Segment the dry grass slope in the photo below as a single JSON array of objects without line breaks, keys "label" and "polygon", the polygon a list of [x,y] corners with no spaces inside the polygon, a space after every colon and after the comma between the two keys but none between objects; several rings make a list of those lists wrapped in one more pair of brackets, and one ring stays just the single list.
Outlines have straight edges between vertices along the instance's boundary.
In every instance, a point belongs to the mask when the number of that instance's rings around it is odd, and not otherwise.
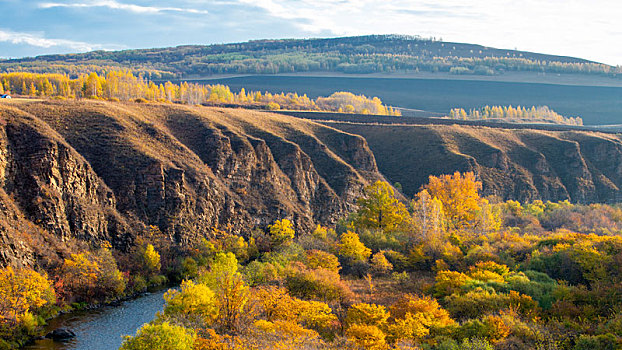
[{"label": "dry grass slope", "polygon": [[328,122],[324,123],[346,132],[361,135],[366,139],[376,158],[380,172],[393,182],[402,183],[406,196],[412,196],[427,180],[429,175],[436,175],[461,171],[474,171],[484,184],[484,194],[497,195],[505,199],[532,200],[536,199],[553,200],[569,200],[582,203],[603,202],[619,202],[622,198],[621,188],[622,184],[622,141],[618,135],[586,131],[553,131],[522,129],[506,129],[477,126],[451,125],[385,125]]}]

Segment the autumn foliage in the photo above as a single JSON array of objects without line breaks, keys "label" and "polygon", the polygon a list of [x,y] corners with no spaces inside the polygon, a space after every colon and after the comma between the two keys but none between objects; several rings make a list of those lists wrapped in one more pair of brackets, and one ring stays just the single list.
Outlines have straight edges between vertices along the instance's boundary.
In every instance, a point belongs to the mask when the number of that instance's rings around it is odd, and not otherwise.
[{"label": "autumn foliage", "polygon": [[80,74],[75,78],[60,74],[45,74],[14,72],[0,74],[0,90],[4,92],[34,97],[75,98],[104,99],[114,101],[128,101],[145,102],[149,101],[166,102],[176,102],[196,105],[200,104],[213,105],[235,105],[272,110],[286,109],[384,115],[401,115],[399,110],[384,105],[378,97],[369,98],[363,95],[357,95],[347,92],[336,92],[327,97],[320,97],[314,100],[306,96],[295,93],[287,93],[273,94],[268,92],[252,91],[247,92],[243,87],[239,93],[232,92],[228,86],[220,85],[206,85],[184,82],[177,84],[169,82],[157,84],[135,75],[130,70],[110,70],[104,73],[93,72]]},{"label": "autumn foliage", "polygon": [[[617,349],[622,342],[622,210],[616,206],[542,202],[521,203],[481,197],[481,184],[473,173],[434,176],[406,207],[405,200],[388,183],[372,183],[365,191],[357,209],[332,228],[321,226],[297,232],[293,220],[284,218],[244,235],[236,235],[224,229],[214,229],[213,234],[172,253],[161,240],[140,241],[130,255],[130,262],[115,259],[110,249],[105,247],[69,255],[52,278],[31,270],[6,268],[0,275],[1,310],[5,329],[20,329],[53,306],[57,295],[60,302],[105,299],[133,289],[141,279],[152,280],[160,273],[182,280],[179,287],[165,293],[165,306],[155,319],[125,341],[122,349],[260,349],[571,349]],[[131,273],[120,272],[129,264]]]}]

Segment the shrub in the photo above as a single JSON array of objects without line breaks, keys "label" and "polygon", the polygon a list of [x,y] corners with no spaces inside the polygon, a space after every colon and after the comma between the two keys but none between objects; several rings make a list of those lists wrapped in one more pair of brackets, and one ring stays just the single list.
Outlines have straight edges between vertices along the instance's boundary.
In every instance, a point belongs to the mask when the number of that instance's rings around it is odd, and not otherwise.
[{"label": "shrub", "polygon": [[620,349],[620,343],[617,339],[615,335],[609,333],[595,336],[585,335],[581,335],[578,339],[574,348],[574,350],[611,350]]},{"label": "shrub", "polygon": [[260,285],[266,284],[277,279],[278,277],[278,272],[276,267],[272,264],[268,262],[262,262],[255,260],[246,265],[243,269],[243,273],[246,281],[248,285],[252,287]]},{"label": "shrub", "polygon": [[475,338],[471,339],[464,339],[460,345],[459,349],[462,350],[494,350],[493,346],[487,341],[483,339],[478,338]]},{"label": "shrub", "polygon": [[270,237],[272,246],[277,247],[290,242],[294,238],[295,234],[291,221],[285,219],[280,220],[276,220],[273,224],[269,226]]},{"label": "shrub", "polygon": [[319,250],[312,250],[307,252],[307,266],[312,269],[323,268],[335,272],[339,272],[340,266],[338,259],[335,255]]},{"label": "shrub", "polygon": [[462,289],[471,279],[470,277],[464,274],[459,272],[449,271],[438,271],[436,278],[436,282],[434,286],[435,294],[436,297],[440,297],[447,296],[451,295],[455,293],[460,293]]},{"label": "shrub", "polygon": [[428,335],[430,331],[427,320],[423,314],[419,313],[417,314],[407,313],[404,317],[395,319],[393,323],[389,324],[387,328],[389,333],[391,342],[407,339],[411,339],[416,341],[422,339]]},{"label": "shrub", "polygon": [[142,251],[142,260],[144,264],[145,269],[149,274],[154,275],[159,273],[161,268],[161,258],[159,253],[157,252],[152,244],[147,244]]},{"label": "shrub", "polygon": [[182,282],[181,287],[179,291],[172,289],[165,293],[164,298],[166,304],[163,312],[164,316],[171,318],[171,317],[183,322],[188,322],[192,325],[196,325],[196,322],[200,322],[197,326],[211,325],[218,317],[219,308],[217,299],[214,293],[210,288],[203,284],[196,284],[192,281],[187,280]]},{"label": "shrub", "polygon": [[33,314],[39,313],[46,315],[45,311],[55,304],[56,299],[52,285],[45,274],[43,275],[29,268],[15,269],[7,267],[0,270],[0,316],[3,327],[13,328],[21,324],[28,329],[34,328],[38,322],[34,318]]},{"label": "shrub", "polygon": [[390,316],[385,307],[381,305],[362,303],[351,305],[347,312],[347,323],[352,325],[355,324],[366,325],[380,327],[384,326]]},{"label": "shrub", "polygon": [[290,293],[294,296],[305,299],[318,299],[327,302],[334,302],[347,300],[351,298],[352,293],[348,287],[341,280],[339,275],[333,271],[320,268],[313,270],[296,269],[289,272],[285,280],[285,284]]},{"label": "shrub", "polygon": [[448,310],[456,317],[461,318],[474,318],[483,315],[497,312],[512,307],[518,308],[523,314],[531,314],[537,312],[538,308],[537,303],[527,295],[522,295],[514,291],[507,294],[499,294],[493,291],[489,291],[479,288],[462,295],[458,295],[454,294],[445,298],[445,302]]},{"label": "shrub", "polygon": [[363,349],[378,350],[387,348],[385,338],[385,334],[377,327],[372,325],[356,324],[351,325],[346,332],[346,335],[349,341],[353,342],[357,346]]},{"label": "shrub", "polygon": [[354,232],[349,231],[341,235],[340,239],[339,250],[339,254],[346,259],[353,262],[358,261],[366,261],[371,254],[371,250],[366,247],[360,240],[358,235]]},{"label": "shrub", "polygon": [[88,257],[86,253],[72,254],[69,259],[65,259],[61,271],[61,278],[66,291],[70,294],[64,298],[70,298],[78,302],[89,302],[94,299],[96,292],[98,276],[100,272],[99,264]]},{"label": "shrub", "polygon": [[168,350],[172,349],[179,350],[192,350],[196,336],[193,331],[180,326],[170,325],[167,321],[160,324],[146,324],[138,330],[135,336],[127,336],[119,350]]},{"label": "shrub", "polygon": [[443,309],[435,299],[425,296],[417,296],[409,294],[403,296],[394,304],[390,307],[390,311],[393,318],[397,319],[406,317],[409,314],[417,315],[418,314],[422,315],[426,322],[427,326],[443,327],[451,325],[455,323],[451,318],[447,310]]},{"label": "shrub", "polygon": [[372,256],[371,261],[371,268],[373,272],[377,274],[382,275],[389,273],[393,269],[393,265],[388,261],[383,252],[377,252]]},{"label": "shrub", "polygon": [[280,105],[274,102],[269,102],[266,107],[267,107],[268,110],[278,110],[280,109]]}]

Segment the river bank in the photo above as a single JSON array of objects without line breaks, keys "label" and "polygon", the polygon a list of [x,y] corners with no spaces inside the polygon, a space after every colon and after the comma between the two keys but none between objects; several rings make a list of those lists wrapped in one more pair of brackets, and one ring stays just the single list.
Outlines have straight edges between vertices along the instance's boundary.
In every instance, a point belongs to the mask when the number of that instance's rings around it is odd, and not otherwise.
[{"label": "river bank", "polygon": [[143,324],[152,320],[156,312],[161,311],[164,305],[163,294],[169,289],[165,288],[137,298],[126,300],[114,305],[106,306],[96,309],[76,311],[62,315],[49,321],[44,331],[48,332],[58,328],[67,328],[75,332],[76,337],[66,342],[56,342],[49,339],[36,340],[22,349],[31,350],[35,349],[54,350],[106,350],[117,349],[121,344],[125,335],[133,335]]}]

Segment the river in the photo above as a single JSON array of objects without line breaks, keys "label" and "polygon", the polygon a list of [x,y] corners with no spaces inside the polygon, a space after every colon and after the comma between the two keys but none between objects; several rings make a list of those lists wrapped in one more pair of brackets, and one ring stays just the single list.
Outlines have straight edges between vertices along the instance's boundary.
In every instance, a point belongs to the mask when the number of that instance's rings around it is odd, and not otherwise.
[{"label": "river", "polygon": [[46,331],[50,331],[59,328],[66,328],[71,329],[77,337],[67,342],[55,342],[49,339],[38,340],[22,349],[69,350],[109,350],[118,349],[122,342],[124,335],[134,335],[137,329],[146,323],[154,319],[156,312],[161,311],[164,305],[163,294],[167,291],[165,289],[131,300],[125,301],[116,306],[108,306],[95,310],[72,312],[49,321]]}]

